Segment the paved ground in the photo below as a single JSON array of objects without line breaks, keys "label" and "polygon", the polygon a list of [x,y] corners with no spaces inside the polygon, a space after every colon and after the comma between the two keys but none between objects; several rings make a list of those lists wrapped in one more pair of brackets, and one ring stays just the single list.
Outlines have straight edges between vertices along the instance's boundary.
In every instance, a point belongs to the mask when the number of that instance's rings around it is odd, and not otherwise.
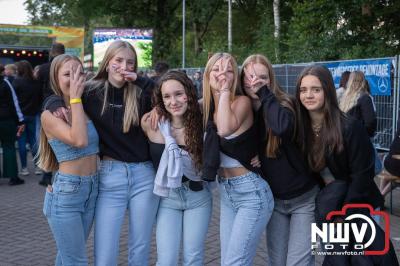
[{"label": "paved ground", "polygon": [[[47,223],[42,212],[43,200],[45,189],[37,184],[41,177],[32,174],[24,178],[27,184],[12,187],[7,185],[8,179],[0,179],[0,266],[36,266],[54,265],[54,260],[56,252],[55,244]],[[206,244],[206,252],[205,265],[219,265],[219,246],[218,225],[219,207],[218,196],[215,194],[212,220],[209,229]],[[391,216],[391,237],[395,245],[399,257],[400,254],[400,218],[396,216]],[[120,248],[119,265],[127,265],[127,224],[125,220],[121,237]],[[265,239],[265,233],[258,249],[254,265],[267,265],[267,257]],[[400,216],[400,188],[394,192],[394,199],[395,205],[394,212]],[[88,253],[90,256],[90,264],[93,265],[93,232],[88,241]],[[151,258],[151,265],[154,265],[156,256],[154,238],[153,240]],[[321,258],[317,258],[317,265],[321,264]],[[29,170],[33,173],[32,165]]]}]

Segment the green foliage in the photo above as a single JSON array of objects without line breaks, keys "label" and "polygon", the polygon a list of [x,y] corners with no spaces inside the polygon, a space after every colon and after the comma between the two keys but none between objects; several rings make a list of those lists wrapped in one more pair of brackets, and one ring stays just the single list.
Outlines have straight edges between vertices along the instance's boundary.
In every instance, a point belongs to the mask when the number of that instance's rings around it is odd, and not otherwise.
[{"label": "green foliage", "polygon": [[[379,1],[365,0],[337,0],[333,1],[323,0],[292,0],[280,1],[280,12],[281,28],[279,41],[274,38],[273,0],[237,0],[232,2],[233,45],[232,52],[240,63],[251,53],[262,53],[275,63],[301,62],[346,59],[391,56],[400,53],[400,1],[392,0]],[[149,63],[151,52],[153,61],[166,60],[173,67],[180,67],[182,62],[182,0],[151,0],[133,1],[123,0],[117,1],[97,0],[26,0],[25,3],[30,15],[31,24],[73,26],[84,26],[86,31],[85,49],[92,49],[91,38],[93,27],[145,27],[154,29],[154,39],[152,50],[146,48],[147,64]],[[227,51],[228,5],[226,0],[194,0],[186,2],[186,66],[191,67],[205,66],[209,54],[219,51]]]}]

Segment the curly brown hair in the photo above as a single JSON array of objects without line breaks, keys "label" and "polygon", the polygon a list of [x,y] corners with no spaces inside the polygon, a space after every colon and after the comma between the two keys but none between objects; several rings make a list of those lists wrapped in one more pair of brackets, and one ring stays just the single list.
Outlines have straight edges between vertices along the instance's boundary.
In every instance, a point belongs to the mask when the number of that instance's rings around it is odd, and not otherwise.
[{"label": "curly brown hair", "polygon": [[170,70],[163,75],[159,80],[156,88],[153,94],[153,106],[157,108],[159,114],[171,120],[171,114],[166,109],[163,101],[161,89],[164,82],[171,80],[175,80],[182,84],[188,99],[188,107],[183,117],[183,124],[185,128],[184,138],[185,140],[185,150],[187,150],[194,162],[195,166],[198,171],[201,169],[202,163],[203,135],[202,118],[202,114],[197,100],[196,91],[192,81],[188,78],[186,74],[180,71]]}]

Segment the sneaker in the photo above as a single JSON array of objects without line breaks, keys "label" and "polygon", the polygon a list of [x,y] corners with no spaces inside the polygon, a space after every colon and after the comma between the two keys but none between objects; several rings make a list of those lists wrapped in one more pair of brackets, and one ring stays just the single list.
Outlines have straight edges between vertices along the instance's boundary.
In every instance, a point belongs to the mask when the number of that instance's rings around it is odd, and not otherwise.
[{"label": "sneaker", "polygon": [[41,175],[42,174],[42,170],[38,167],[35,167],[35,174],[37,175]]},{"label": "sneaker", "polygon": [[8,183],[11,186],[24,184],[25,182],[24,180],[19,178],[20,177],[15,177],[17,178],[11,178]]},{"label": "sneaker", "polygon": [[27,168],[25,167],[21,169],[20,174],[21,175],[25,176],[29,175],[29,172]]}]

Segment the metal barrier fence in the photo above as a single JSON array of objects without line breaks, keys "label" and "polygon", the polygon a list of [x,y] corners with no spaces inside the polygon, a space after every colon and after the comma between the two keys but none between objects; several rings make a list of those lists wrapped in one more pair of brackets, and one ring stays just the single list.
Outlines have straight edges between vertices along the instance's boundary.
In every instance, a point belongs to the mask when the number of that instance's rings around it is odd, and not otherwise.
[{"label": "metal barrier fence", "polygon": [[[372,58],[375,59],[391,59],[393,63],[393,72],[390,96],[377,95],[373,96],[377,114],[377,128],[376,135],[373,141],[376,148],[383,150],[389,150],[390,145],[395,135],[398,124],[398,112],[400,105],[400,98],[399,94],[400,86],[400,56],[385,58]],[[342,61],[326,61],[324,62],[317,62],[293,64],[277,64],[273,65],[276,78],[282,89],[291,94],[295,94],[295,89],[296,81],[301,71],[306,67],[313,64],[320,64],[340,62]],[[189,77],[192,77],[195,72],[198,71],[204,72],[204,68],[186,68],[185,70]]]}]

